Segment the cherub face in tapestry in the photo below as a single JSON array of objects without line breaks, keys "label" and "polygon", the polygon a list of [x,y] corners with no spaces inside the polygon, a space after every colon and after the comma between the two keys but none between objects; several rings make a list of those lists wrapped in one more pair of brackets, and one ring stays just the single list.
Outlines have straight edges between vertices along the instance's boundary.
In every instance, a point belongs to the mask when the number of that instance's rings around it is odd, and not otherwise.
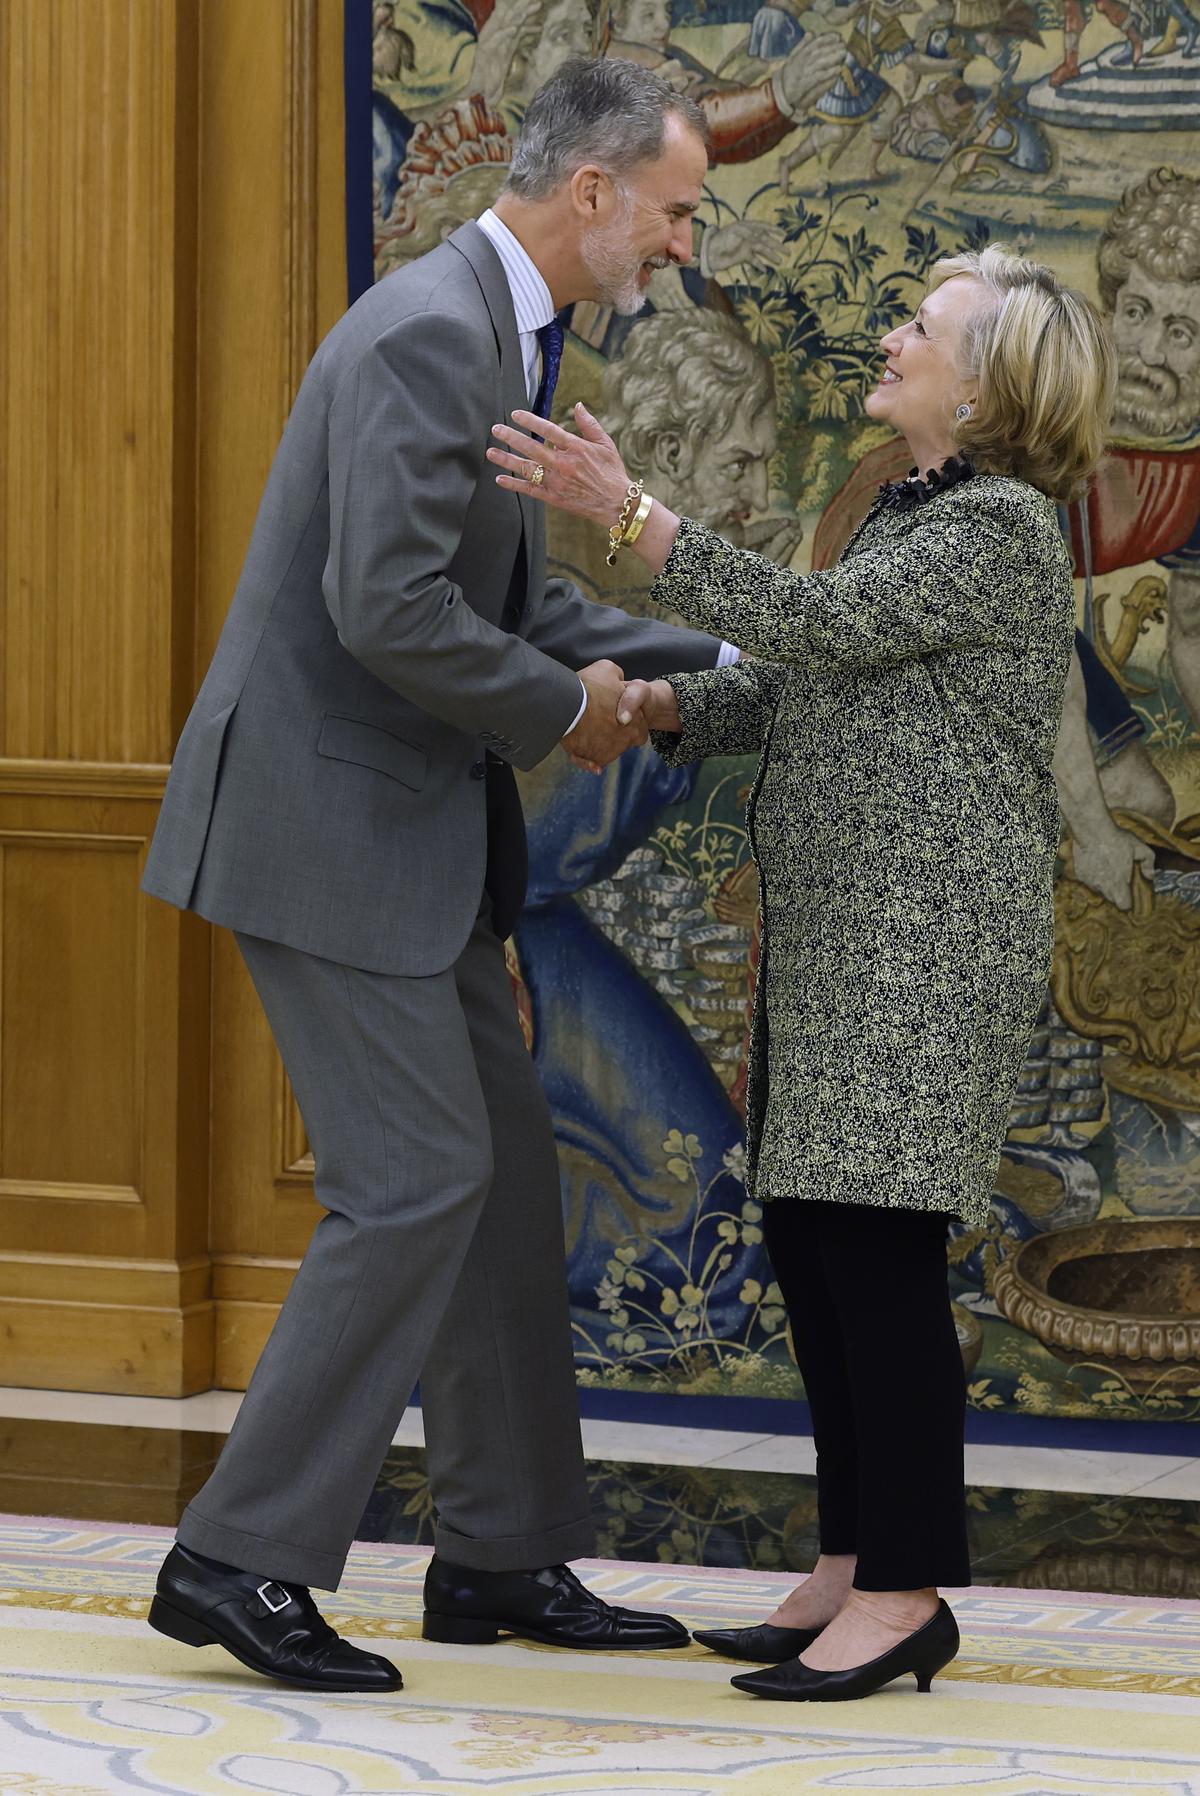
[{"label": "cherub face in tapestry", "polygon": [[611,16],[613,40],[620,44],[643,45],[663,50],[668,49],[672,22],[672,0],[614,0]]},{"label": "cherub face in tapestry", "polygon": [[732,320],[719,313],[693,308],[657,314],[631,330],[620,356],[609,366],[604,384],[606,422],[630,465],[645,471],[648,484],[672,507],[741,545],[750,516],[767,508],[769,463],[777,442],[772,367]]},{"label": "cherub face in tapestry", "polygon": [[1127,191],[1106,227],[1099,252],[1101,297],[1110,313],[1120,364],[1115,420],[1116,435],[1179,446],[1200,435],[1200,181],[1163,167]]},{"label": "cherub face in tapestry", "polygon": [[508,92],[511,97],[525,101],[571,57],[594,55],[595,8],[585,0],[544,0],[544,4],[524,5],[530,29],[522,35],[509,71]]}]

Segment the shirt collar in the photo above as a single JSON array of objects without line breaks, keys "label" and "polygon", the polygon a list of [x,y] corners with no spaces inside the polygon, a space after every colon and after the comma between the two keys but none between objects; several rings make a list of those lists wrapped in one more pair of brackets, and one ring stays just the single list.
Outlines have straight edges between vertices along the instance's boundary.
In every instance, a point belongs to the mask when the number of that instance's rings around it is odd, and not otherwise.
[{"label": "shirt collar", "polygon": [[519,334],[533,332],[550,323],[556,314],[551,293],[540,271],[518,239],[492,209],[488,207],[477,220],[479,227],[488,238],[501,260],[512,296]]}]

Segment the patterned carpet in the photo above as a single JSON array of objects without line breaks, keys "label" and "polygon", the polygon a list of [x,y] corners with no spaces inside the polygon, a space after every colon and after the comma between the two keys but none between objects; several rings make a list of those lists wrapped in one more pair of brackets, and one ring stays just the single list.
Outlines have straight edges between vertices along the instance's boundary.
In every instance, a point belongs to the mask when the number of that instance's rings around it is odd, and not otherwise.
[{"label": "patterned carpet", "polygon": [[[314,1699],[255,1678],[215,1648],[197,1652],[150,1633],[141,1622],[169,1533],[160,1529],[0,1516],[0,1791],[5,1796],[89,1796],[130,1789],[181,1796],[253,1791],[279,1796],[648,1796],[795,1796],[799,1792],[937,1792],[939,1796],[1200,1796],[1200,1603],[975,1588],[954,1597],[965,1651],[929,1697],[919,1697],[911,1680],[865,1702],[819,1708],[758,1703],[729,1689],[730,1668],[699,1649],[658,1655],[575,1655],[514,1643],[479,1650],[428,1645],[418,1640],[424,1549],[375,1545],[357,1548],[340,1591],[326,1602],[331,1621],[355,1640],[381,1643],[403,1666],[407,1689],[397,1696]],[[590,1582],[614,1600],[675,1611],[693,1626],[761,1620],[791,1578],[745,1571],[597,1561],[583,1569]]]}]

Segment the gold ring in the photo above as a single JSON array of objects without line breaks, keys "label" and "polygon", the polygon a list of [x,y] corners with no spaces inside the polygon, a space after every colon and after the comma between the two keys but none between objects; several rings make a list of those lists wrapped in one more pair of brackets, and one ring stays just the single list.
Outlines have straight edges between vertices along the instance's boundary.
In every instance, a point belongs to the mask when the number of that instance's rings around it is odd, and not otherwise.
[{"label": "gold ring", "polygon": [[535,464],[530,475],[530,484],[535,487],[539,486],[543,483],[545,475],[545,467],[541,464]]}]

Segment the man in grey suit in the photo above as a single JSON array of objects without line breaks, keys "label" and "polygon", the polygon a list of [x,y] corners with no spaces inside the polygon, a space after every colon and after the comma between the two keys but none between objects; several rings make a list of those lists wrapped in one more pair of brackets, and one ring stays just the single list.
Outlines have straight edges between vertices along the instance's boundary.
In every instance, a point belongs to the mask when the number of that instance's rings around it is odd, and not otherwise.
[{"label": "man in grey suit", "polygon": [[503,1631],[558,1645],[662,1648],[687,1641],[678,1622],[603,1605],[564,1564],[593,1545],[578,1423],[557,1167],[549,1111],[520,1031],[502,949],[525,892],[524,830],[512,767],[530,768],[559,746],[598,767],[646,734],[616,718],[623,677],[708,666],[734,653],[714,640],[593,603],[564,581],[545,579],[544,510],[500,488],[486,459],[491,427],[519,407],[547,416],[563,335],[555,313],[585,298],[637,311],[654,267],[687,260],[708,160],[702,115],[652,73],[627,62],[568,63],[534,98],[497,208],[360,298],[316,352],[285,430],[219,647],[180,741],[146,871],[145,890],[235,931],[301,1107],[315,1158],[322,1217],[213,1475],[186,1512],[159,1580],[150,1622],[188,1644],[219,1643],[262,1674],[325,1690],[397,1689],[401,1678],[389,1661],[344,1643],[320,1618],[308,1586],[335,1588],[380,1464],[419,1376],[437,1528],[425,1595],[427,1638],[486,1643]]}]

